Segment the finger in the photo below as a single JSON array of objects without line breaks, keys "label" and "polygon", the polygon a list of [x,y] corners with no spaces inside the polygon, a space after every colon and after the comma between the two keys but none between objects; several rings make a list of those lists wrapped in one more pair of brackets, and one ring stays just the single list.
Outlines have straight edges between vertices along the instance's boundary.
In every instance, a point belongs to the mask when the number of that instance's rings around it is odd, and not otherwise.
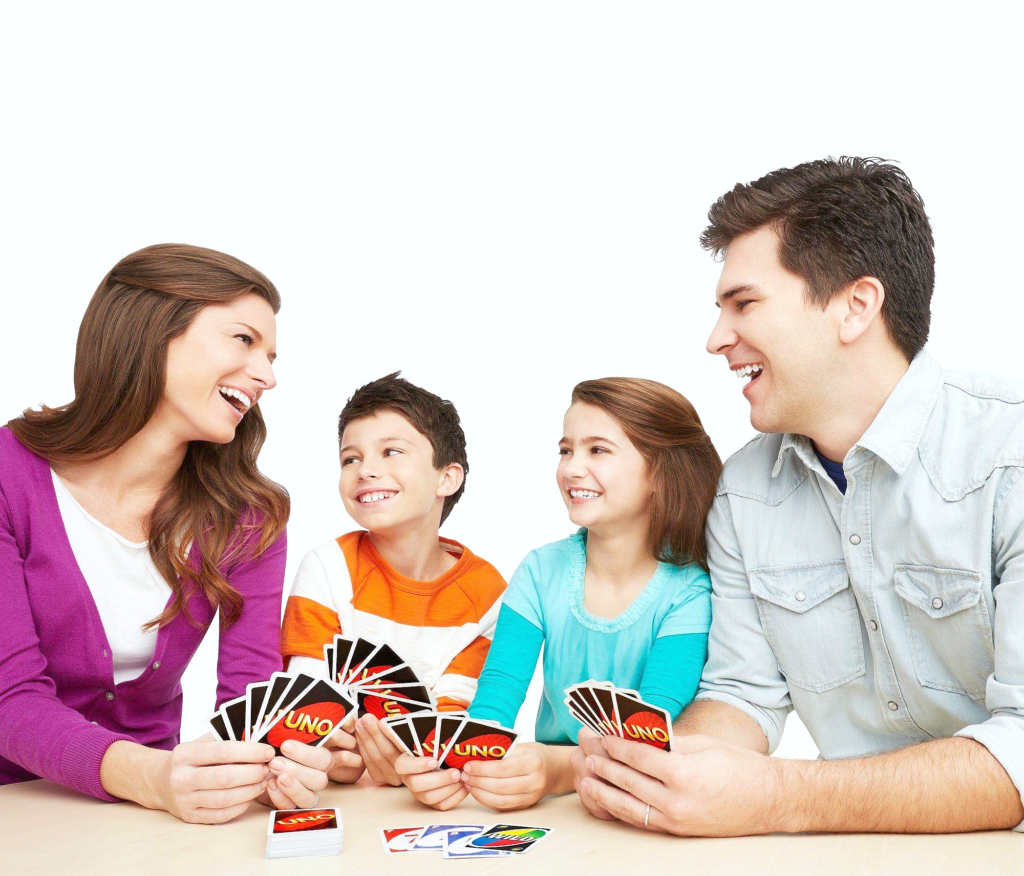
[{"label": "finger", "polygon": [[667,806],[671,793],[663,783],[615,760],[595,755],[586,757],[586,766],[594,774],[610,784],[614,785],[646,803],[663,808]]},{"label": "finger", "polygon": [[529,807],[535,801],[532,797],[521,794],[504,795],[473,787],[469,790],[476,801],[495,810],[504,811]]},{"label": "finger", "polygon": [[267,780],[259,783],[232,788],[198,791],[195,796],[196,807],[208,809],[219,809],[230,808],[250,801],[260,796],[267,787]]},{"label": "finger", "polygon": [[517,757],[513,756],[499,761],[473,761],[465,764],[463,771],[470,775],[497,778],[507,778],[532,774],[536,769],[536,763],[533,757]]},{"label": "finger", "polygon": [[[601,808],[621,820],[640,828],[646,828],[644,823],[647,812],[647,804],[642,802],[635,797],[615,787],[593,778],[583,780],[583,788]],[[646,830],[665,831],[665,818],[659,810],[652,806]]]},{"label": "finger", "polygon": [[205,808],[199,808],[195,810],[195,816],[194,820],[199,823],[210,824],[218,824],[225,823],[237,817],[245,812],[249,808],[250,801],[231,806],[232,807],[211,809]]},{"label": "finger", "polygon": [[327,784],[327,770],[330,766],[330,756],[324,770],[314,769],[286,758],[275,758],[270,765],[272,771],[279,781],[286,776],[290,777],[305,787],[317,791],[322,790]]},{"label": "finger", "polygon": [[334,752],[332,760],[332,764],[329,771],[332,772],[341,768],[360,768],[364,766],[362,759],[358,753],[353,751],[339,750]]},{"label": "finger", "polygon": [[614,816],[601,807],[591,796],[588,791],[584,788],[581,780],[577,778],[574,782],[574,787],[581,803],[590,815],[602,820],[616,820]]},{"label": "finger", "polygon": [[622,739],[616,736],[605,737],[604,743],[608,756],[618,761],[657,779],[666,779],[673,763],[673,758],[679,755],[656,749],[650,745]]},{"label": "finger", "polygon": [[404,783],[413,793],[419,793],[446,786],[457,784],[461,786],[460,773],[456,770],[435,772],[405,776]]},{"label": "finger", "polygon": [[269,797],[275,809],[293,809],[302,808],[294,801],[290,797],[279,784],[275,776],[268,781],[267,792]]},{"label": "finger", "polygon": [[268,767],[265,763],[243,764],[228,764],[200,767],[191,771],[192,787],[197,790],[218,789],[246,786],[257,783],[265,779],[268,774]]},{"label": "finger", "polygon": [[380,724],[373,716],[365,716],[360,722],[368,732],[381,755],[387,759],[389,763],[394,761],[402,752],[400,748],[394,741],[389,728]]},{"label": "finger", "polygon": [[275,752],[272,746],[262,743],[226,741],[218,741],[197,742],[179,747],[176,751],[185,763],[195,766],[222,764],[267,763],[274,757]]},{"label": "finger", "polygon": [[[420,802],[436,807],[454,795],[458,795],[462,791],[469,792],[459,783],[453,784],[420,792],[415,795]],[[459,799],[464,799],[464,795]]]},{"label": "finger", "polygon": [[418,757],[407,754],[403,754],[396,760],[395,765],[396,772],[402,777],[428,772],[435,769],[438,764],[434,758]]},{"label": "finger", "polygon": [[472,790],[479,789],[499,794],[526,794],[535,780],[533,776],[529,775],[506,778],[464,775],[464,783]]},{"label": "finger", "polygon": [[578,741],[580,746],[586,754],[605,754],[606,750],[603,744],[603,737],[585,727],[578,733]]},{"label": "finger", "polygon": [[449,810],[463,801],[470,793],[460,785],[455,792],[440,802],[433,804],[433,808],[443,811]]},{"label": "finger", "polygon": [[[285,772],[277,777],[278,787],[298,806],[295,808],[309,808],[318,798],[317,789],[309,787]],[[324,784],[326,784],[326,776],[324,775]]]},{"label": "finger", "polygon": [[373,742],[365,732],[359,733],[357,723],[357,736],[359,744],[359,752],[366,766],[367,771],[375,782],[382,783],[386,781],[383,774],[382,766],[385,761],[381,756]]},{"label": "finger", "polygon": [[[286,758],[298,764],[317,770],[325,770],[329,767],[331,760],[331,754],[322,747],[316,747],[293,740],[287,740],[282,747],[282,751]],[[275,758],[270,764],[273,770],[273,763],[279,759]]]},{"label": "finger", "polygon": [[353,733],[340,728],[335,730],[332,735],[325,744],[325,747],[347,750],[354,750],[357,746],[357,742]]}]

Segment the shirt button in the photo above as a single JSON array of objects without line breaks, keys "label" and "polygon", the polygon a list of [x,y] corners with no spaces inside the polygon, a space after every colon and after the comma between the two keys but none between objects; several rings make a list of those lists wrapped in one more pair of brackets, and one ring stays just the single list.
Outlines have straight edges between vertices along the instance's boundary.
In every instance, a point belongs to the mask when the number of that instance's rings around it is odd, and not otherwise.
[{"label": "shirt button", "polygon": [[795,597],[796,601],[801,602],[805,601],[806,597],[804,592],[796,592]]},{"label": "shirt button", "polygon": [[109,691],[105,693],[105,697],[108,701],[112,701],[116,695],[112,692]]},{"label": "shirt button", "polygon": [[854,545],[858,545],[861,541],[861,537],[855,533],[849,537],[849,542]]},{"label": "shirt button", "polygon": [[153,670],[157,670],[161,667],[161,662],[159,661],[155,661],[152,666]]},{"label": "shirt button", "polygon": [[891,711],[895,711],[899,708],[897,703],[893,701],[889,701],[888,703],[888,707]]},{"label": "shirt button", "polygon": [[877,623],[873,620],[872,619],[869,623],[870,629],[873,631],[877,631],[878,627]]},{"label": "shirt button", "polygon": [[941,598],[936,597],[932,600],[931,604],[933,608],[938,609],[942,608],[943,602]]},{"label": "shirt button", "polygon": [[108,657],[108,651],[105,647],[102,652],[104,658]]}]

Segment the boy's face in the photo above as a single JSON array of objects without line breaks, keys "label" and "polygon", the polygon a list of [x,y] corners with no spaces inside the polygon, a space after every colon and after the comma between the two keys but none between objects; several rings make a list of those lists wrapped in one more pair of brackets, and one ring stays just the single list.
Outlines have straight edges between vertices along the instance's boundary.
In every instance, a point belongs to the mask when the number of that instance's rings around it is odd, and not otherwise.
[{"label": "boy's face", "polygon": [[735,238],[728,247],[715,299],[722,311],[707,343],[708,352],[726,356],[730,370],[737,374],[744,366],[761,365],[761,371],[739,377],[743,382],[742,391],[751,406],[751,425],[760,432],[796,432],[806,434],[815,412],[840,381],[840,345],[831,306],[824,309],[806,302],[806,282],[783,267],[778,256],[779,238],[773,229],[765,227]]},{"label": "boy's face", "polygon": [[560,456],[556,477],[561,495],[574,524],[598,531],[603,527],[630,524],[646,517],[649,512],[651,492],[644,459],[625,433],[617,420],[601,408],[577,401],[568,410],[564,418],[563,437],[559,443]]},{"label": "boy's face", "polygon": [[[347,425],[342,436],[340,493],[347,511],[360,526],[372,532],[387,533],[406,526],[422,526],[426,518],[436,515],[435,526],[439,523],[444,497],[455,492],[461,484],[461,466],[456,465],[440,470],[434,468],[432,443],[402,415],[392,411],[382,411],[374,415],[354,420]],[[452,489],[453,468],[457,479]]]}]

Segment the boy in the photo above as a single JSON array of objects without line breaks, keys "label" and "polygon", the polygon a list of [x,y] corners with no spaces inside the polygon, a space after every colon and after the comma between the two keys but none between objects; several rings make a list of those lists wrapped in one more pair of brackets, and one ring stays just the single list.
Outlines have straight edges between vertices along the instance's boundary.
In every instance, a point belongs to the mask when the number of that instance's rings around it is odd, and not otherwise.
[{"label": "boy", "polygon": [[[437,699],[439,711],[463,710],[472,701],[493,634],[505,582],[495,568],[458,542],[440,537],[437,531],[463,493],[468,466],[465,437],[453,404],[399,377],[396,372],[357,389],[339,416],[341,477],[339,490],[347,512],[362,528],[311,550],[303,559],[288,597],[282,631],[282,650],[290,670],[323,675],[323,646],[338,633],[388,644],[405,657]],[[331,744],[341,747],[329,776],[336,781],[356,781],[364,767],[377,782],[402,783],[390,764],[400,753],[380,731],[371,715],[357,723],[354,735],[339,731]]]}]

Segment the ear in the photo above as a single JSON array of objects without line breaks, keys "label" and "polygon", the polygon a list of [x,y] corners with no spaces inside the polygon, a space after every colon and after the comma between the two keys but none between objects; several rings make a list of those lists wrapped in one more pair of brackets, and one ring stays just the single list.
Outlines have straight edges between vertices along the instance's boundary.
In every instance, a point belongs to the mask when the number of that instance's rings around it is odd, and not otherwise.
[{"label": "ear", "polygon": [[436,494],[439,497],[445,497],[450,496],[457,492],[464,482],[464,471],[462,466],[457,463],[452,463],[443,470]]},{"label": "ear", "polygon": [[839,338],[842,343],[847,344],[854,342],[866,332],[879,316],[885,297],[884,287],[878,278],[868,276],[859,279],[847,287],[837,298],[845,306],[839,328]]}]

